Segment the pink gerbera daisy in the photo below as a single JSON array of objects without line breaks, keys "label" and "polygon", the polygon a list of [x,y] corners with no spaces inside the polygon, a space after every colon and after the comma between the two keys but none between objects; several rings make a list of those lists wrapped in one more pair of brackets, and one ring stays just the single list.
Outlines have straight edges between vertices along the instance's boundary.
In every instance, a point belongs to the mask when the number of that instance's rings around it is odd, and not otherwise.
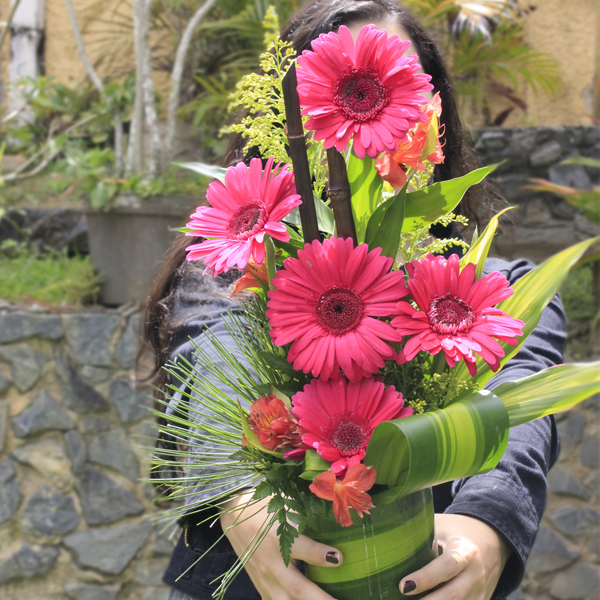
[{"label": "pink gerbera daisy", "polygon": [[392,323],[402,334],[411,336],[400,355],[399,362],[411,361],[419,351],[423,350],[433,355],[443,351],[450,368],[463,358],[471,375],[476,376],[476,353],[480,355],[493,371],[497,371],[505,351],[497,340],[516,346],[516,336],[523,335],[524,322],[513,318],[494,306],[513,294],[506,278],[499,272],[493,272],[475,281],[476,264],[468,264],[460,271],[458,255],[454,254],[448,260],[440,256],[429,255],[423,259],[406,265],[410,277],[408,289],[418,308],[405,301],[399,302],[398,307],[402,314],[393,319]]},{"label": "pink gerbera daisy", "polygon": [[376,317],[388,318],[398,314],[396,303],[407,293],[402,271],[389,272],[393,259],[381,255],[381,249],[377,248],[369,252],[366,243],[354,248],[352,239],[330,238],[322,243],[315,241],[298,252],[298,258],[288,258],[271,283],[275,288],[268,293],[270,299],[266,313],[271,325],[271,336],[277,347],[293,342],[287,357],[295,369],[326,379],[339,377],[340,366],[348,379],[357,380],[374,373],[384,366],[384,360],[396,359],[397,354],[385,340],[399,342],[403,339],[390,324]]},{"label": "pink gerbera daisy", "polygon": [[214,270],[214,276],[236,266],[242,270],[246,267],[251,257],[257,266],[262,265],[265,255],[264,236],[268,235],[283,242],[289,241],[289,235],[282,221],[302,201],[296,191],[292,172],[288,170],[289,165],[273,166],[273,158],[269,159],[263,172],[262,161],[255,157],[247,167],[243,162],[227,170],[224,184],[219,181],[211,182],[207,192],[207,200],[211,207],[199,207],[192,216],[187,228],[193,230],[185,234],[189,236],[210,238],[200,243],[187,247],[187,260],[205,259],[206,271]]},{"label": "pink gerbera daisy", "polygon": [[310,116],[305,128],[315,131],[315,139],[324,140],[325,148],[335,147],[341,152],[353,137],[353,149],[360,159],[366,154],[375,159],[383,151],[396,151],[397,142],[407,139],[407,132],[419,122],[427,122],[427,117],[420,107],[427,102],[421,94],[432,89],[429,75],[421,73],[417,55],[403,56],[411,42],[400,40],[398,36],[388,37],[386,30],[378,30],[373,24],[361,28],[355,43],[348,28],[342,25],[338,31],[320,35],[312,44],[313,51],[305,50],[298,60],[298,91],[303,114]]},{"label": "pink gerbera daisy", "polygon": [[331,381],[314,379],[292,398],[293,413],[298,419],[303,431],[302,442],[317,451],[322,458],[333,463],[330,469],[337,474],[342,473],[347,467],[358,464],[364,459],[368,443],[374,428],[382,422],[413,415],[413,408],[405,407],[401,392],[397,392],[394,386],[385,387],[381,381],[371,377],[354,382],[347,382],[344,377]]}]

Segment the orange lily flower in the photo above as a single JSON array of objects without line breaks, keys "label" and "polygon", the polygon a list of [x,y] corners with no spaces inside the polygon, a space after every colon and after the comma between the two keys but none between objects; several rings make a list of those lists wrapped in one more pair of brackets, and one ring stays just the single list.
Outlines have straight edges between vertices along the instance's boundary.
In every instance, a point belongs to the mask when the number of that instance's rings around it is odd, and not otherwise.
[{"label": "orange lily flower", "polygon": [[244,270],[244,275],[236,281],[231,296],[232,297],[246,289],[260,288],[259,279],[268,285],[268,275],[267,273],[266,260],[259,268],[251,258]]},{"label": "orange lily flower", "polygon": [[261,445],[265,448],[272,451],[279,450],[287,450],[301,446],[301,435],[290,411],[283,401],[275,396],[269,395],[253,402],[250,409],[249,424],[252,430],[258,437]]},{"label": "orange lily flower", "polygon": [[349,512],[349,508],[355,509],[361,518],[364,513],[369,514],[369,510],[374,507],[370,495],[366,493],[375,485],[376,473],[374,469],[363,464],[359,464],[349,467],[342,481],[331,471],[326,471],[317,476],[309,488],[314,494],[323,499],[333,501],[333,511],[339,524],[345,527],[351,526],[353,522]]},{"label": "orange lily flower", "polygon": [[398,150],[394,153],[386,153],[376,161],[375,166],[381,178],[388,182],[396,189],[403,188],[407,181],[405,168],[412,168],[418,170],[426,170],[425,161],[436,164],[444,163],[444,156],[440,138],[443,132],[440,132],[439,120],[442,111],[440,94],[436,93],[431,102],[424,109],[428,118],[428,123],[420,123],[408,134],[408,140],[398,143]]}]

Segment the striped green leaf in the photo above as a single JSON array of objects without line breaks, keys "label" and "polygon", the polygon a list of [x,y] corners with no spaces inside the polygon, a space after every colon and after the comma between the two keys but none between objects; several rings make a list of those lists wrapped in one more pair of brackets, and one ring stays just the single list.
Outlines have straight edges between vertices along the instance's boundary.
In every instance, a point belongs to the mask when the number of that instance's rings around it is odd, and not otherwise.
[{"label": "striped green leaf", "polygon": [[473,241],[469,250],[463,257],[460,262],[460,267],[461,271],[467,264],[474,264],[477,266],[476,271],[476,279],[481,277],[485,261],[486,260],[495,234],[499,223],[499,217],[513,207],[508,207],[494,216],[492,218],[483,232],[475,241]]},{"label": "striped green leaf", "polygon": [[520,380],[507,382],[495,388],[494,392],[506,406],[511,427],[561,411],[566,410],[595,394],[600,392],[600,361],[591,363],[567,364],[552,367]]},{"label": "striped green leaf", "polygon": [[359,159],[352,150],[349,157],[347,168],[348,177],[351,190],[351,198],[353,214],[357,235],[358,244],[364,243],[368,223],[371,216],[376,209],[381,199],[384,181],[379,176],[374,166],[375,160],[367,156],[363,159]]},{"label": "striped green leaf", "polygon": [[405,233],[428,227],[437,219],[453,211],[460,202],[469,188],[483,181],[487,175],[496,169],[498,165],[490,165],[476,170],[464,176],[447,181],[436,183],[421,190],[415,191],[407,194],[405,214],[402,230]]},{"label": "striped green leaf", "polygon": [[454,403],[445,409],[381,423],[373,433],[367,449],[365,464],[373,466],[377,472],[376,484],[382,484],[395,489],[392,493],[403,495],[448,481],[489,471],[496,466],[507,446],[509,422],[506,408],[500,399],[489,391],[483,390]]},{"label": "striped green leaf", "polygon": [[392,504],[377,505],[361,519],[354,514],[354,524],[346,529],[336,522],[330,507],[325,515],[308,513],[308,525],[303,533],[318,542],[338,548],[345,558],[341,566],[333,568],[316,567],[306,563],[306,576],[337,600],[366,600],[372,598],[385,598],[391,600],[400,600],[408,597],[399,592],[398,583],[402,577],[424,566],[436,557],[433,549],[434,535],[434,515],[431,489],[426,489],[398,499]]},{"label": "striped green leaf", "polygon": [[[519,343],[516,347],[500,342],[506,354],[500,361],[501,367],[520,350],[524,342],[537,325],[543,310],[554,297],[565,279],[570,269],[585,253],[592,246],[598,242],[599,238],[594,238],[572,246],[548,259],[539,266],[525,275],[512,286],[514,291],[513,295],[498,306],[512,317],[524,321],[523,336],[519,339]],[[489,381],[494,374],[486,362],[479,358],[477,362],[477,373],[475,380],[482,387]],[[470,378],[470,374],[462,361],[455,367],[457,376],[463,380]]]}]

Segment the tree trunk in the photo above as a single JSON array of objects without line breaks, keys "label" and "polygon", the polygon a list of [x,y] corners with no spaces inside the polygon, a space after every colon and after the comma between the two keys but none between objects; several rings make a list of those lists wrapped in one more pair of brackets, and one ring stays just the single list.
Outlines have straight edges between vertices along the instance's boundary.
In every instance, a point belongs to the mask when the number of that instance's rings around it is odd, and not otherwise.
[{"label": "tree trunk", "polygon": [[[71,22],[73,33],[80,58],[86,72],[94,85],[100,94],[104,91],[104,84],[93,66],[85,48],[81,31],[79,27],[75,11],[72,0],[65,0],[68,14]],[[122,175],[123,165],[123,128],[121,114],[117,111],[113,112],[114,126],[115,173],[118,178]]]},{"label": "tree trunk", "polygon": [[176,115],[179,103],[181,82],[185,65],[187,55],[193,36],[194,32],[204,18],[216,3],[217,0],[205,0],[204,4],[199,8],[187,25],[178,46],[171,76],[171,87],[169,97],[167,115],[167,127],[165,137],[165,143],[164,160],[166,164],[171,160],[172,155],[176,124]]},{"label": "tree trunk", "polygon": [[[45,25],[45,0],[21,0],[12,15],[12,22],[10,28],[10,46],[9,83],[15,84],[26,78],[36,79],[42,75],[41,56]],[[29,120],[33,117],[25,108],[27,101],[27,86],[20,85],[12,90],[8,98],[9,112],[20,111],[22,120]]]},{"label": "tree trunk", "polygon": [[144,179],[153,179],[157,175],[160,158],[160,135],[159,135],[152,74],[151,51],[149,37],[150,14],[151,0],[134,0],[134,28],[136,59],[136,76],[140,83],[143,107],[144,120],[137,125],[142,128],[144,121],[148,131],[150,142],[150,151],[147,170],[144,174]]}]

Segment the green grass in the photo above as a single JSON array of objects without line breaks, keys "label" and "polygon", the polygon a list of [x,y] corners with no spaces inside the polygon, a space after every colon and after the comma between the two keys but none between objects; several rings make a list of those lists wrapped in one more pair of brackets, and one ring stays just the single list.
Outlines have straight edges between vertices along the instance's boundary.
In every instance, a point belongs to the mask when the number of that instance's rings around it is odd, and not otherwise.
[{"label": "green grass", "polygon": [[12,257],[0,255],[0,297],[16,303],[33,299],[50,304],[76,305],[92,301],[99,290],[99,279],[88,257],[77,257],[69,258],[65,255],[53,254],[38,255],[27,252],[21,252]]}]

